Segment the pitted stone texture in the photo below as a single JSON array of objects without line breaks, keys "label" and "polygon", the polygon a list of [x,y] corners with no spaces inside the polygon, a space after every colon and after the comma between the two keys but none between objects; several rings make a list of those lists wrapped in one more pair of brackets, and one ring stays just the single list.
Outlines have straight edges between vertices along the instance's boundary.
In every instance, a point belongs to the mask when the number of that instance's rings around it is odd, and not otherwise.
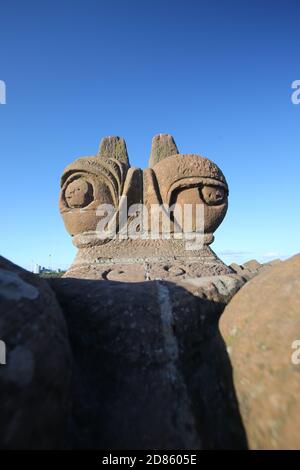
[{"label": "pitted stone texture", "polygon": [[210,301],[217,302],[224,304],[228,304],[232,298],[246,282],[244,278],[238,275],[233,274],[229,275],[217,275],[198,278],[191,279],[191,278],[183,280],[180,284],[195,295],[202,298],[206,299]]},{"label": "pitted stone texture", "polygon": [[0,339],[6,343],[6,365],[0,365],[0,449],[49,449],[62,446],[64,429],[69,403],[69,390],[71,375],[71,355],[65,322],[59,305],[54,294],[46,282],[34,275],[16,266],[0,256]]},{"label": "pitted stone texture", "polygon": [[300,354],[292,346],[295,340],[300,340],[300,254],[286,261],[279,263],[252,279],[235,295],[221,317],[220,328],[229,351],[234,373],[234,382],[250,448],[255,449],[300,449],[300,407],[299,382],[300,364],[292,361],[293,352],[295,360],[299,360]]},{"label": "pitted stone texture", "polygon": [[172,191],[181,188],[195,184],[201,183],[209,185],[218,185],[228,190],[228,186],[225,177],[219,167],[209,159],[195,154],[179,154],[168,157],[156,164],[153,170],[156,175],[162,197],[162,202],[169,204],[171,200]]},{"label": "pitted stone texture", "polygon": [[[117,280],[132,282],[147,280],[163,280],[178,281],[182,279],[218,275],[232,274],[233,270],[225,265],[208,246],[204,246],[202,250],[196,251],[187,251],[184,244],[173,241],[168,242],[160,240],[154,241],[137,241],[132,240],[127,243],[113,243],[109,246],[84,248],[78,251],[74,262],[64,276],[86,279]],[[108,258],[101,257],[105,252]]]},{"label": "pitted stone texture", "polygon": [[106,268],[100,273],[98,271],[98,275],[100,274],[101,278],[106,280],[117,281],[128,281],[129,278],[131,282],[140,282],[145,280],[145,269],[143,265],[131,264],[125,265],[117,265],[115,266],[111,265]]},{"label": "pitted stone texture", "polygon": [[66,190],[66,194],[65,194],[68,205],[72,208],[83,207],[87,205],[92,202],[93,198],[93,189],[91,184],[83,179],[77,179],[70,183]]},{"label": "pitted stone texture", "polygon": [[187,258],[186,260],[166,260],[162,262],[156,263],[149,261],[147,265],[147,270],[150,280],[161,280],[178,281],[182,279],[197,278],[216,275],[217,276],[221,274],[230,274],[231,272],[227,267],[216,260],[204,262],[206,261],[199,259],[195,259],[192,261]]},{"label": "pitted stone texture", "polygon": [[208,276],[216,276],[232,274],[232,272],[225,266],[216,262],[203,263],[196,260],[192,262],[186,260],[166,259],[156,262],[149,260],[144,261],[138,260],[121,264],[117,263],[113,264],[109,263],[102,263],[74,265],[65,273],[63,277],[68,278],[110,280],[132,282],[137,282],[155,280],[166,280],[176,282],[187,279],[200,278]]}]

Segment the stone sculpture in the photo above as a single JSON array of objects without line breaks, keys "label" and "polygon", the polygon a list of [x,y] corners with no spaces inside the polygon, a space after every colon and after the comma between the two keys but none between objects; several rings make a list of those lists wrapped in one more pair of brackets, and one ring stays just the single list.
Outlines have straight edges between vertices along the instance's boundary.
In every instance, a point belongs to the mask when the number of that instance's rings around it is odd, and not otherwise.
[{"label": "stone sculpture", "polygon": [[[192,154],[180,154],[172,136],[161,134],[153,138],[149,167],[143,171],[130,166],[125,141],[118,137],[107,137],[103,139],[97,156],[79,158],[65,169],[61,180],[60,209],[66,228],[72,237],[74,245],[78,248],[77,257],[65,276],[81,278],[138,281],[158,279],[181,279],[211,275],[229,274],[233,271],[221,262],[209,246],[214,240],[213,234],[224,218],[228,207],[228,185],[222,172],[214,163],[206,158]],[[99,221],[107,225],[104,237],[99,236]],[[188,243],[185,237],[180,237],[186,227],[185,220],[189,220]],[[110,215],[100,208],[111,206],[114,210]],[[190,217],[183,219],[189,206]],[[201,243],[192,243],[195,239]]]},{"label": "stone sculpture", "polygon": [[[143,171],[130,165],[124,139],[109,136],[102,141],[97,156],[80,158],[66,168],[61,181],[60,209],[67,229],[78,249],[75,261],[64,278],[43,280],[0,257],[0,333],[7,350],[7,363],[1,366],[0,385],[0,448],[9,449],[128,449],[168,450],[298,448],[300,442],[298,384],[300,350],[291,349],[299,346],[299,298],[300,254],[286,262],[276,261],[263,265],[254,260],[227,268],[210,249],[214,232],[225,217],[228,204],[228,185],[222,172],[213,162],[200,156],[179,154],[173,137],[160,134],[153,139],[149,167]],[[184,221],[177,210],[186,204],[192,208],[188,235],[198,235],[202,244],[186,248],[187,239],[178,237]],[[153,206],[161,211],[158,221],[151,217]]]}]

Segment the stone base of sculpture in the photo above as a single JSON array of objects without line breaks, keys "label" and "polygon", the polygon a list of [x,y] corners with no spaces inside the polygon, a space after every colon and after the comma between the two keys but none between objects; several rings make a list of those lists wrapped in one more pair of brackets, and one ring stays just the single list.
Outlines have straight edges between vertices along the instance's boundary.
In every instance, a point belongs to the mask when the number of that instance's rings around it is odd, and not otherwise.
[{"label": "stone base of sculpture", "polygon": [[220,275],[233,274],[232,269],[224,264],[212,250],[209,246],[205,245],[199,250],[186,250],[186,242],[175,240],[124,240],[120,241],[111,241],[105,245],[95,246],[84,246],[79,249],[72,265],[64,275],[65,277],[106,280],[117,280],[131,282],[137,282],[153,280],[166,280],[178,282],[183,279]]}]

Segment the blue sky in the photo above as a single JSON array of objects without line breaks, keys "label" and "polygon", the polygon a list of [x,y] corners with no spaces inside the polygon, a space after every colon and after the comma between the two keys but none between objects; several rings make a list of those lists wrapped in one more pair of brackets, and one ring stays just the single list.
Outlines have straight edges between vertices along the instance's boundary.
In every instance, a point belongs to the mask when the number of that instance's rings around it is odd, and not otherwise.
[{"label": "blue sky", "polygon": [[152,136],[158,133],[172,133],[181,153],[198,153],[212,159],[220,166],[227,178],[230,187],[229,212],[218,230],[212,248],[227,262],[256,258],[262,261],[279,256],[285,258],[299,251],[300,205],[299,175],[300,171],[300,107],[291,102],[291,83],[300,78],[300,5],[298,1],[163,0],[139,1],[130,0],[20,1],[13,0],[0,2],[0,79],[7,83],[7,104],[0,107],[1,201],[1,254],[30,270],[32,261],[48,266],[51,253],[53,267],[66,268],[75,256],[75,250],[61,220],[58,209],[59,179],[64,167],[76,157],[95,154],[101,138],[106,135],[119,135],[125,137],[132,164],[143,168],[147,166]]}]

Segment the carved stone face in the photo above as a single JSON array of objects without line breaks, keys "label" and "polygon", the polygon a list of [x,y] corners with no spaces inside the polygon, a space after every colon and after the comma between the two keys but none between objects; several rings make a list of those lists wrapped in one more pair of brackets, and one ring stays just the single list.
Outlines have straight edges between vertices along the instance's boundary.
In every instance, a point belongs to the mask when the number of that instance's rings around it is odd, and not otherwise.
[{"label": "carved stone face", "polygon": [[[202,231],[211,236],[207,238],[209,244],[213,239],[212,235],[224,218],[228,207],[228,188],[226,180],[220,169],[211,161],[203,157],[192,154],[168,154],[178,150],[174,141],[170,136],[161,135],[154,138],[152,152],[150,160],[150,167],[143,171],[143,181],[140,177],[142,170],[130,168],[125,143],[122,139],[110,137],[103,140],[98,156],[80,158],[67,167],[63,175],[61,184],[60,209],[66,227],[71,236],[95,232],[100,219],[97,215],[97,208],[102,204],[110,204],[118,211],[121,196],[128,196],[128,204],[143,203],[151,211],[151,204],[166,205],[170,207],[174,205],[184,208],[188,205],[191,211],[190,223],[191,231],[199,231],[199,213],[202,213]],[[178,219],[174,211],[169,218],[180,227],[182,220]],[[160,232],[164,230],[160,225]]]},{"label": "carved stone face", "polygon": [[196,217],[198,216],[196,210],[197,206],[203,206],[204,226],[204,233],[213,233],[222,221],[227,211],[227,191],[221,186],[205,185],[199,184],[198,186],[182,188],[173,192],[171,198],[171,204],[179,204],[183,209],[185,205],[191,205],[191,209],[192,220],[191,227],[193,231],[197,231]]},{"label": "carved stone face", "polygon": [[227,198],[227,194],[224,188],[220,186],[207,185],[200,189],[200,192],[202,196],[203,201],[208,205],[211,206],[216,206],[224,203],[226,198]]},{"label": "carved stone face", "polygon": [[60,198],[60,209],[66,228],[72,237],[81,233],[92,232],[97,229],[97,225],[101,219],[96,213],[98,207],[104,204],[108,204],[114,207],[118,206],[120,193],[120,189],[123,185],[122,176],[125,172],[121,170],[119,174],[115,171],[119,164],[114,162],[101,161],[98,157],[83,157],[67,167],[62,178],[62,184]]},{"label": "carved stone face", "polygon": [[[179,205],[184,213],[187,205],[191,205],[191,231],[198,231],[200,226],[204,229],[204,234],[212,234],[220,224],[225,216],[228,206],[228,187],[224,176],[219,168],[211,161],[198,155],[190,154],[185,155],[177,154],[166,158],[158,162],[152,169],[154,182],[152,190],[148,191],[148,202],[153,204],[153,194],[156,185],[159,191],[161,202],[171,206],[175,204]],[[174,220],[180,227],[182,221],[175,218]],[[202,216],[202,220],[198,219]]]},{"label": "carved stone face", "polygon": [[78,208],[82,208],[87,206],[94,200],[93,193],[93,185],[83,176],[78,176],[67,184],[65,191],[65,200],[68,207],[72,209]]}]

